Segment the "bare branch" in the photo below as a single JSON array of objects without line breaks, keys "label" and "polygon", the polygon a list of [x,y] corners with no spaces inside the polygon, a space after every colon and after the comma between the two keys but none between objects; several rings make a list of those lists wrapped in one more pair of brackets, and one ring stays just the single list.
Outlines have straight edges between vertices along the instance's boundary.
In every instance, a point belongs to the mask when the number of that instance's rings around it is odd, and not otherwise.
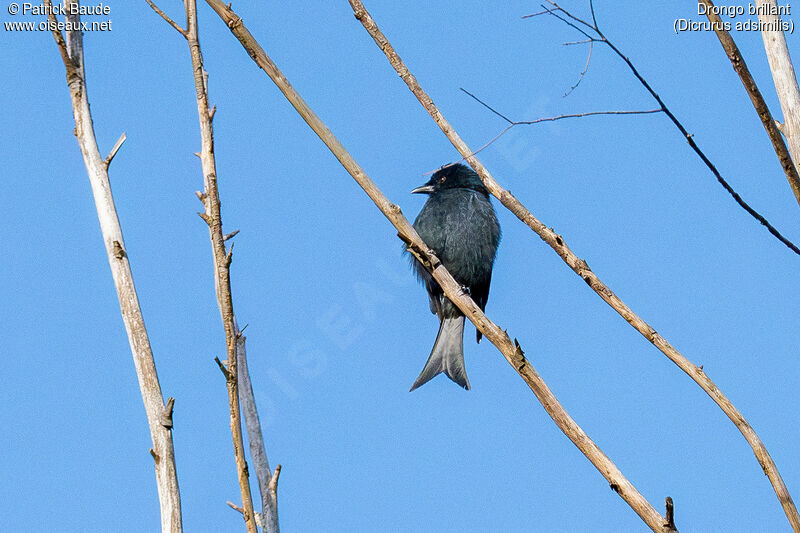
[{"label": "bare branch", "polygon": [[[568,12],[555,2],[552,0],[544,0],[549,4],[555,8],[555,11],[558,11],[562,13],[572,20],[583,26],[589,30],[600,33],[599,27],[597,27],[593,4],[590,0],[590,4],[591,12],[594,23],[592,24]],[[550,11],[550,15],[554,14],[554,11]],[[547,9],[546,6],[542,5],[543,8]]]},{"label": "bare branch", "polygon": [[222,361],[217,357],[214,358],[214,359],[226,380],[230,380],[230,375],[228,369]]},{"label": "bare branch", "polygon": [[108,168],[111,162],[119,150],[126,139],[126,133],[123,132],[114,145],[109,153],[106,157],[104,161],[106,167]]},{"label": "bare branch", "polygon": [[236,345],[236,350],[238,362],[239,396],[248,437],[250,454],[258,483],[262,502],[261,525],[266,533],[279,533],[279,527],[277,501],[277,481],[281,467],[277,466],[273,474],[270,469],[263,438],[261,426],[247,363],[246,344],[246,338],[235,323]]},{"label": "bare branch", "polygon": [[76,74],[76,67],[69,55],[66,43],[62,34],[58,27],[57,21],[52,7],[51,0],[44,0],[44,2],[47,7],[47,14],[55,41],[60,53],[64,65],[67,71],[68,81],[70,77]]},{"label": "bare branch", "polygon": [[282,465],[278,464],[270,480],[269,487],[271,492],[275,493],[277,489],[278,480],[282,469]]},{"label": "bare branch", "polygon": [[[602,32],[597,25],[590,24],[575,16],[551,0],[545,0],[555,9],[547,9],[547,13],[553,16],[593,40],[604,43],[619,57],[623,60],[637,79],[656,101],[673,124],[681,133],[689,145],[700,158],[722,186],[744,210],[760,223],[776,238],[795,253],[800,255],[800,248],[785,237],[769,222],[746,202],[741,197],[722,176],[716,167],[699,147],[680,121],[675,116],[645,79],[638,71],[629,58],[622,53]],[[568,21],[570,20],[585,26],[597,34],[595,38]],[[564,17],[557,15],[554,10],[559,11]],[[592,5],[592,14],[594,20],[594,10]]]},{"label": "bare branch", "polygon": [[248,533],[258,533],[256,524],[242,434],[236,345],[237,335],[230,283],[230,265],[233,247],[226,253],[225,236],[222,230],[221,207],[217,182],[212,119],[216,109],[210,109],[208,101],[208,83],[199,41],[196,0],[184,0],[188,28],[183,30],[153,4],[150,0],[146,0],[151,7],[186,38],[190,51],[196,91],[196,99],[201,136],[201,151],[196,154],[201,160],[204,182],[204,192],[196,194],[203,203],[205,211],[197,214],[207,223],[212,247],[213,266],[215,289],[226,338],[227,356],[227,368],[219,359],[214,358],[225,377],[230,411],[230,423],[237,473],[243,505],[243,516]]},{"label": "bare branch", "polygon": [[221,205],[217,183],[217,176],[214,150],[212,114],[208,102],[208,83],[199,41],[196,0],[185,0],[187,23],[187,40],[191,57],[196,91],[196,97],[201,136],[201,147],[200,156],[204,179],[205,211],[213,253],[213,270],[218,304],[225,332],[227,351],[227,366],[226,381],[230,411],[230,424],[236,465],[242,501],[244,522],[248,533],[257,533],[249,477],[244,448],[238,388],[238,369],[236,349],[236,330],[230,280],[230,265],[232,249],[226,253],[221,214]]},{"label": "bare branch", "polygon": [[589,50],[585,66],[582,72],[580,73],[578,81],[573,85],[570,88],[562,97],[566,97],[579,86],[588,71],[592,55],[594,40],[589,40]]},{"label": "bare branch", "polygon": [[188,32],[175,22],[167,15],[160,9],[150,0],[145,0],[151,8],[186,39],[188,39]]},{"label": "bare branch", "polygon": [[[471,150],[446,120],[428,95],[424,91],[367,12],[359,0],[348,0],[358,19],[386,56],[390,63],[450,141],[478,174],[489,192],[546,242],[576,274],[580,276],[598,295],[649,341],[696,382],[724,412],[739,430],[753,450],[763,470],[769,478],[783,508],[793,527],[800,522],[795,506],[775,464],[761,440],[744,417],[704,372],[685,357],[641,318],[637,315],[598,278],[585,261],[571,251],[561,236],[541,222],[508,191],[501,187],[477,158],[471,156]],[[627,58],[620,53],[598,30],[600,37],[621,56],[655,98],[664,111],[683,132],[683,127],[641,77]],[[711,169],[716,170],[687,133],[687,139]],[[650,509],[642,508],[647,510],[648,519],[639,514],[653,528],[657,513],[649,515]],[[657,526],[663,527],[663,519]]]},{"label": "bare branch", "polygon": [[[590,40],[594,40],[594,38],[588,33],[569,20],[560,15],[555,11],[565,11],[554,3],[550,2],[552,5],[556,6],[557,10],[552,10],[543,5],[546,13],[556,18],[577,31],[582,34]],[[575,17],[570,16],[574,21],[580,22],[587,26],[591,27],[585,22]]]},{"label": "bare branch", "polygon": [[[716,34],[734,69],[738,75],[766,131],[788,180],[796,200],[800,205],[800,176],[784,140],[758,87],[747,66],[743,57],[731,35],[724,28],[718,14],[712,9],[714,5],[710,0],[698,0],[699,4],[704,5],[706,15],[711,23]],[[784,114],[788,117],[793,117],[793,113]],[[768,39],[765,33],[764,38],[766,43]]]},{"label": "bare branch", "polygon": [[[470,154],[473,156],[479,153],[490,146],[516,125],[518,125],[514,123],[512,123],[505,128],[499,133],[479,148]],[[467,159],[463,156],[459,161],[464,161]]]},{"label": "bare branch", "polygon": [[[509,123],[509,125],[489,141],[470,154],[472,156],[476,155],[494,143],[506,133],[515,126],[522,125],[530,125],[545,122],[550,122],[570,118],[578,118],[596,115],[618,115],[649,114],[663,112],[663,109],[643,110],[622,110],[602,111],[557,115],[559,116],[541,118],[529,121],[512,121],[476,96],[472,93],[461,87],[461,90],[474,99],[493,113]],[[460,161],[465,161],[466,157],[462,157]]]},{"label": "bare branch", "polygon": [[666,527],[673,530],[676,530],[674,519],[674,506],[673,501],[671,497],[666,497],[665,501],[666,511]]},{"label": "bare branch", "polygon": [[779,15],[782,11],[788,15],[788,4],[784,6],[778,6],[776,0],[757,0],[757,12],[759,21],[761,25],[761,32],[777,95],[779,99],[785,123],[779,125],[779,129],[786,138],[791,152],[795,160],[800,156],[800,91],[791,58],[789,52],[782,22]]},{"label": "bare branch", "polygon": [[543,122],[549,122],[569,118],[578,118],[601,115],[628,115],[649,114],[660,113],[664,111],[661,109],[652,109],[650,110],[621,110],[599,111],[579,113],[558,115],[559,116],[541,118],[529,121],[521,121],[515,122],[515,125],[528,125],[537,124]]},{"label": "bare branch", "polygon": [[530,125],[544,122],[548,122],[560,120],[568,118],[578,118],[599,115],[623,115],[646,114],[650,114],[663,112],[663,109],[640,110],[619,110],[599,111],[557,115],[559,116],[541,118],[528,121],[512,121],[479,98],[472,93],[462,88],[460,89],[489,110],[506,121],[512,126],[521,125]]},{"label": "bare branch", "polygon": [[[237,505],[230,501],[227,501],[226,504],[234,510],[238,512],[243,515],[244,513],[243,508]],[[255,520],[257,525],[263,527],[263,518],[261,514],[262,513],[254,512]]]},{"label": "bare branch", "polygon": [[173,426],[173,413],[175,400],[173,397],[169,397],[166,405],[162,414],[162,425],[170,430]]},{"label": "bare branch", "polygon": [[[162,533],[178,533],[182,531],[181,503],[176,470],[171,428],[171,411],[174,400],[164,404],[153,355],[137,294],[118,216],[115,208],[108,175],[107,163],[100,154],[95,135],[85,79],[82,32],[78,29],[68,31],[66,41],[58,30],[52,32],[65,66],[75,122],[75,132],[91,184],[101,230],[133,358],[150,431],[152,446],[150,452],[154,459],[157,485],[160,504]],[[79,28],[79,15],[70,13],[66,17],[72,28]],[[55,26],[56,19],[52,9],[51,0],[44,0],[50,21]],[[169,412],[168,424],[164,417]]]},{"label": "bare branch", "polygon": [[[525,381],[560,428],[590,459],[619,494],[632,505],[655,531],[667,531],[663,526],[665,520],[641,495],[610,460],[566,412],[525,356],[517,341],[512,341],[505,331],[489,320],[471,298],[453,278],[428,248],[402,213],[399,207],[391,203],[320,119],[309,107],[255,40],[235,13],[219,0],[206,0],[239,40],[252,58],[270,77],[303,118],[327,146],[397,230],[402,240],[407,243],[409,249],[431,273],[446,295],[500,351]],[[364,16],[365,11],[356,11]]]},{"label": "bare branch", "polygon": [[472,93],[463,88],[459,89],[471,97],[485,107],[490,111],[507,122],[514,127],[517,123],[508,118],[480,99]]},{"label": "bare branch", "polygon": [[531,18],[543,15],[549,14],[549,10],[546,9],[532,14],[525,15],[520,18],[524,19]]}]

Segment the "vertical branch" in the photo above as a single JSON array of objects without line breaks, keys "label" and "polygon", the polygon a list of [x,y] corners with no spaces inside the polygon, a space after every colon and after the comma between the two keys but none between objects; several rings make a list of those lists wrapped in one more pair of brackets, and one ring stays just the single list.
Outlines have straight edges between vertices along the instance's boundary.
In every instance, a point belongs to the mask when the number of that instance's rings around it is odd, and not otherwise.
[{"label": "vertical branch", "polygon": [[788,141],[790,151],[795,161],[800,157],[800,91],[788,48],[784,32],[779,25],[780,19],[776,0],[755,0],[759,19],[763,26],[761,32],[768,61],[783,114],[784,122],[780,128],[782,132]]},{"label": "vertical branch", "polygon": [[273,473],[270,469],[263,439],[260,421],[247,365],[246,345],[246,338],[235,324],[235,329],[237,340],[237,355],[239,379],[239,396],[248,436],[250,452],[257,479],[262,500],[261,524],[265,533],[279,533],[279,528],[277,504],[277,484],[281,469],[279,464]]},{"label": "vertical branch", "polygon": [[237,338],[230,282],[230,268],[233,246],[226,252],[225,237],[222,231],[221,206],[217,184],[213,136],[213,110],[209,108],[207,81],[199,40],[196,5],[196,0],[185,0],[187,23],[186,36],[191,55],[201,136],[201,147],[200,156],[204,181],[204,193],[200,195],[205,209],[202,217],[208,225],[213,254],[214,278],[217,298],[226,337],[227,368],[225,374],[230,410],[230,424],[239,484],[241,492],[243,516],[248,533],[257,533],[247,466],[244,449],[238,388],[239,373],[236,350]]},{"label": "vertical branch", "polygon": [[[706,15],[713,26],[715,32],[733,67],[739,76],[764,127],[777,155],[798,203],[800,203],[800,176],[784,140],[755,81],[750,72],[738,47],[728,31],[724,30],[720,16],[713,11],[714,3],[710,0],[698,0],[698,3],[704,6]],[[784,111],[786,126],[797,125],[796,118],[800,118],[800,108],[789,110],[788,114]],[[763,36],[768,52],[775,49],[773,36],[768,37],[766,32]],[[770,66],[775,77],[779,63],[780,69],[784,67],[777,58],[770,58]],[[794,80],[794,73],[789,59],[788,65],[791,72],[775,80],[778,87],[778,79],[785,82],[788,90],[788,74]],[[793,89],[797,90],[797,84],[795,80]],[[781,106],[785,105],[782,99]],[[786,57],[788,61],[788,49]]]},{"label": "vertical branch", "polygon": [[[136,291],[120,224],[115,207],[108,175],[108,167],[118,146],[104,159],[100,154],[95,136],[88,98],[84,63],[82,34],[80,30],[68,31],[66,41],[59,30],[54,30],[53,34],[65,66],[75,123],[75,132],[91,185],[102,234],[134,362],[152,440],[151,453],[155,461],[156,478],[160,504],[162,533],[180,533],[182,529],[181,506],[171,429],[173,398],[165,407],[153,355]],[[51,0],[44,0],[52,27],[56,28],[56,19],[53,13]],[[77,23],[80,16],[67,14],[68,21]]]},{"label": "vertical branch", "polygon": [[[187,29],[182,28],[154,4],[152,0],[145,0],[155,12],[188,41],[193,68],[201,133],[202,152],[195,154],[200,157],[203,170],[205,192],[197,194],[204,206],[204,212],[199,214],[208,225],[212,244],[215,290],[226,336],[227,358],[227,368],[219,359],[215,359],[226,379],[231,413],[231,428],[243,506],[239,507],[231,502],[227,504],[243,515],[248,531],[255,531],[257,523],[263,526],[267,533],[279,533],[277,510],[277,483],[281,468],[279,464],[273,474],[269,468],[254,396],[247,366],[245,339],[238,327],[233,310],[230,283],[230,265],[232,258],[233,244],[226,254],[225,242],[237,235],[238,231],[222,235],[221,206],[217,184],[213,140],[213,119],[216,108],[209,109],[208,98],[207,73],[204,69],[202,55],[199,43],[195,0],[185,0]],[[249,473],[244,454],[241,421],[242,411],[247,425],[251,451],[262,496],[263,512],[260,517],[254,512],[249,482]]]}]

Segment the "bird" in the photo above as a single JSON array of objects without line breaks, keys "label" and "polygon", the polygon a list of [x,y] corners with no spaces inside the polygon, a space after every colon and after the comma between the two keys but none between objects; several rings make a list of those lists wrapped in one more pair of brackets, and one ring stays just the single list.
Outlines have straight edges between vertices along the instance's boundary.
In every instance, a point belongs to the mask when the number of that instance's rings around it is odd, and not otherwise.
[{"label": "bird", "polygon": [[[453,277],[483,311],[486,307],[494,262],[501,237],[501,230],[487,190],[478,176],[470,167],[457,163],[445,166],[436,171],[427,183],[412,190],[412,194],[427,194],[428,198],[412,226]],[[426,364],[409,391],[415,390],[440,373],[445,373],[450,380],[469,391],[470,385],[464,362],[463,350],[464,314],[444,295],[440,286],[418,260],[411,256],[414,272],[427,290],[431,312],[439,317],[440,325],[434,345]],[[481,340],[481,332],[477,331],[477,343]]]}]

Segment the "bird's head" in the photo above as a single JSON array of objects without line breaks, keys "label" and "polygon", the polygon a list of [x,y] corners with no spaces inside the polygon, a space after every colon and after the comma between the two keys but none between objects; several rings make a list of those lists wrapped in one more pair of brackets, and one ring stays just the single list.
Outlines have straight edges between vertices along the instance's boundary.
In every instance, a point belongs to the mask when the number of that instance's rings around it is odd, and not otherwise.
[{"label": "bird's head", "polygon": [[488,192],[478,176],[471,168],[462,164],[452,164],[442,168],[433,174],[430,180],[423,185],[412,190],[411,193],[417,193],[432,194],[449,189],[470,189],[488,196]]}]

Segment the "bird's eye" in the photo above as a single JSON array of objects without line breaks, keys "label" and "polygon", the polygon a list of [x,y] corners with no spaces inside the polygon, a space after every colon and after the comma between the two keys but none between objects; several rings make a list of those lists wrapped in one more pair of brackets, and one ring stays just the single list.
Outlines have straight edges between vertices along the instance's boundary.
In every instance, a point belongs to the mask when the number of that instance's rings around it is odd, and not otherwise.
[{"label": "bird's eye", "polygon": [[446,181],[447,177],[445,176],[443,176],[439,178],[439,183],[442,184]]}]

